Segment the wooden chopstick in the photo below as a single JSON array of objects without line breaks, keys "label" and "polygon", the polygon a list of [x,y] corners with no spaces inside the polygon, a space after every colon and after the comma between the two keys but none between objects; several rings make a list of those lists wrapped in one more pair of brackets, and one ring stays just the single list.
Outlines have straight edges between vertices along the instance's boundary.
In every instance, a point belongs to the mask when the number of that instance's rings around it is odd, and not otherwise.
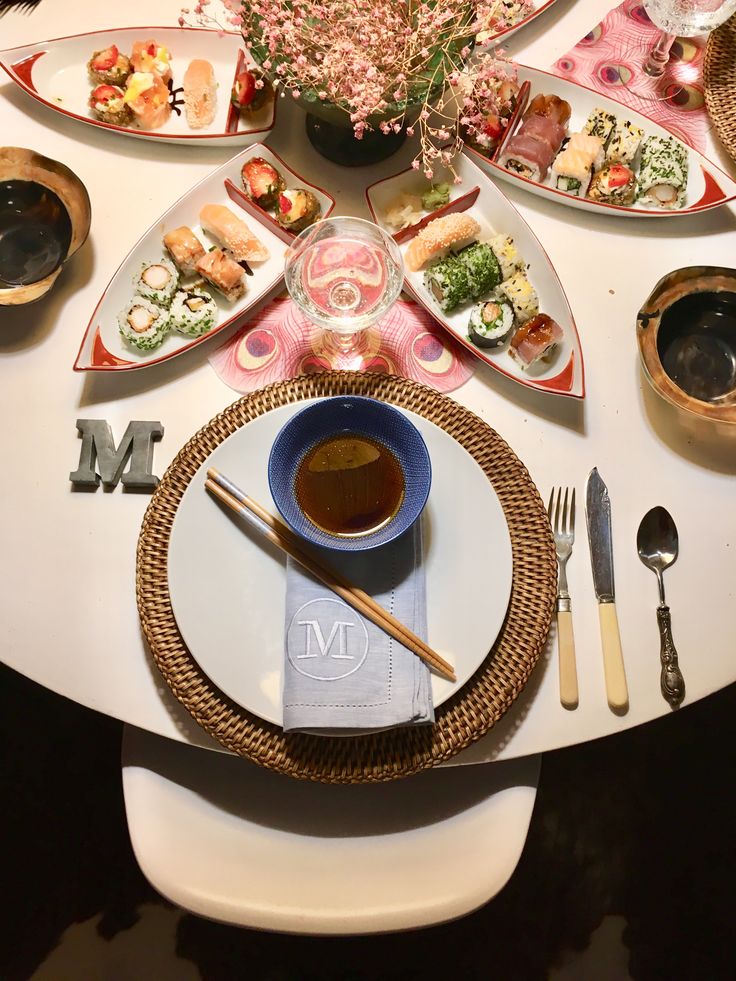
[{"label": "wooden chopstick", "polygon": [[250,498],[214,468],[209,468],[205,487],[232,510],[247,517],[270,542],[289,555],[347,603],[390,635],[420,658],[439,674],[451,681],[457,681],[453,667],[416,635],[390,614],[365,592],[349,583],[330,569],[323,566],[311,555],[305,551],[300,540],[288,527]]}]

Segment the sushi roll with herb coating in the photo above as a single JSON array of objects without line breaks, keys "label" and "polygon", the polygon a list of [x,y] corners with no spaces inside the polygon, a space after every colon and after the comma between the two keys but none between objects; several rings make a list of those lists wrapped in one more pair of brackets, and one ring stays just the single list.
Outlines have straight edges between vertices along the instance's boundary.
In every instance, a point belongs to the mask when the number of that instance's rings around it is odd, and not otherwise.
[{"label": "sushi roll with herb coating", "polygon": [[127,126],[133,122],[134,114],[124,100],[125,92],[121,87],[108,84],[99,84],[91,93],[88,104],[97,119],[110,125]]},{"label": "sushi roll with herb coating", "polygon": [[644,199],[645,203],[668,209],[681,208],[685,202],[688,173],[687,151],[683,144],[673,137],[650,136],[643,142],[641,152],[641,163],[637,191],[637,200]]},{"label": "sushi roll with herb coating", "polygon": [[141,296],[135,296],[118,316],[119,331],[124,340],[130,345],[141,351],[148,351],[154,349],[160,345],[169,328],[169,311]]},{"label": "sushi roll with herb coating", "polygon": [[488,243],[492,250],[499,265],[502,281],[509,279],[518,270],[523,270],[526,264],[517,249],[511,236],[500,234],[493,237]]},{"label": "sushi roll with herb coating", "polygon": [[197,287],[177,292],[172,302],[170,314],[170,327],[184,334],[195,337],[204,334],[214,326],[217,318],[217,307],[212,295]]},{"label": "sushi roll with herb coating", "polygon": [[472,298],[472,294],[468,270],[465,264],[454,255],[450,255],[432,264],[424,273],[424,284],[435,302],[443,312],[448,313]]},{"label": "sushi roll with herb coating", "polygon": [[117,46],[113,44],[108,48],[95,52],[87,65],[88,72],[91,80],[99,84],[122,86],[133,71],[130,60],[120,52]]},{"label": "sushi roll with herb coating", "polygon": [[583,133],[599,137],[604,147],[606,147],[617,122],[616,116],[602,108],[597,108],[592,111],[583,127]]},{"label": "sushi roll with herb coating", "polygon": [[279,224],[288,231],[300,232],[313,223],[320,217],[321,211],[320,203],[313,193],[303,188],[283,190],[278,197],[278,205],[276,217]]},{"label": "sushi roll with herb coating", "polygon": [[179,275],[175,265],[169,259],[162,259],[157,263],[145,264],[134,281],[136,293],[163,307],[169,307],[179,284]]},{"label": "sushi roll with herb coating", "polygon": [[499,288],[512,304],[517,324],[522,324],[538,313],[539,305],[537,293],[523,271],[519,271],[502,283]]},{"label": "sushi roll with herb coating", "polygon": [[470,316],[468,328],[468,337],[477,347],[488,348],[496,347],[504,343],[514,328],[514,313],[513,308],[508,298],[499,291],[495,291],[485,300],[473,307]]},{"label": "sushi roll with herb coating", "polygon": [[611,164],[618,163],[630,166],[635,157],[640,144],[644,136],[644,130],[627,120],[617,120],[613,129],[606,152],[606,163]]},{"label": "sushi roll with herb coating", "polygon": [[475,242],[458,251],[457,257],[466,267],[468,274],[468,280],[471,292],[471,299],[477,299],[485,295],[498,286],[502,279],[500,267],[495,255],[488,244]]}]

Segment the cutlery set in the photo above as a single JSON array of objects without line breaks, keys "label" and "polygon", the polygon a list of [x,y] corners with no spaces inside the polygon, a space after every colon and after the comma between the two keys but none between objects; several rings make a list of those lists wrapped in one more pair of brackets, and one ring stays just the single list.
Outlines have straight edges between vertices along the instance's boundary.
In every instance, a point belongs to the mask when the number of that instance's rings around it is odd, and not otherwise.
[{"label": "cutlery set", "polygon": [[[598,604],[605,681],[608,704],[614,712],[625,712],[628,706],[628,690],[616,609],[612,541],[611,504],[608,490],[596,467],[587,478],[585,509],[594,588]],[[670,609],[666,606],[662,572],[677,559],[678,537],[674,520],[663,507],[655,507],[643,517],[637,536],[637,548],[640,560],[657,575],[660,601],[657,616],[660,635],[661,693],[673,708],[678,707],[685,695],[685,685],[672,635]],[[575,528],[575,489],[553,488],[548,505],[548,513],[556,548],[559,571],[557,611],[560,700],[565,709],[574,709],[578,703],[578,689],[571,602],[567,583],[566,566],[572,552]]]}]

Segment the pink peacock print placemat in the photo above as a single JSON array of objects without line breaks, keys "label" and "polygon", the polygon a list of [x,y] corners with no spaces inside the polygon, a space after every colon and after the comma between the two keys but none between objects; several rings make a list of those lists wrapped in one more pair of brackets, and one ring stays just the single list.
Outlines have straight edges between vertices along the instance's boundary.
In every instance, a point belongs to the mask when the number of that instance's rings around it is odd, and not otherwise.
[{"label": "pink peacock print placemat", "polygon": [[573,48],[556,62],[553,68],[556,74],[587,86],[635,109],[672,132],[698,150],[704,150],[706,132],[712,127],[705,106],[702,76],[706,37],[678,38],[673,45],[671,59],[673,74],[678,84],[671,97],[663,101],[650,101],[639,98],[627,89],[628,81],[641,75],[649,51],[660,34],[649,18],[641,0],[625,0],[622,4],[612,10]]},{"label": "pink peacock print placemat", "polygon": [[[350,369],[352,365],[324,344],[322,331],[311,323],[288,298],[277,298],[271,302],[248,324],[231,337],[210,356],[209,361],[221,380],[239,393],[252,392],[268,384],[300,375],[335,369]],[[412,300],[400,299],[378,325],[366,332],[364,349],[360,352],[366,357],[366,370],[400,375],[425,384],[443,393],[456,389],[473,375],[475,360],[442,329],[424,309]]]}]

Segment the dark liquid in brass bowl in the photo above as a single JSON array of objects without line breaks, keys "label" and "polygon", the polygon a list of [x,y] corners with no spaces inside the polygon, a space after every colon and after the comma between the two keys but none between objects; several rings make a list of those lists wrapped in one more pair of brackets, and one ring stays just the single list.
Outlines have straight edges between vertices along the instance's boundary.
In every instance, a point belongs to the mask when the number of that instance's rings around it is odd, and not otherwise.
[{"label": "dark liquid in brass bowl", "polygon": [[51,190],[36,182],[16,180],[1,180],[0,185],[0,287],[22,286],[40,281],[52,273],[66,258],[72,238],[72,224],[68,213],[59,197]]},{"label": "dark liquid in brass bowl", "polygon": [[736,390],[736,292],[698,292],[690,294],[674,302],[662,315],[657,336],[657,345],[659,357],[666,373],[682,390],[695,399],[706,402],[717,402]]},{"label": "dark liquid in brass bowl", "polygon": [[374,532],[393,518],[398,511],[404,498],[405,485],[402,468],[394,454],[379,442],[365,436],[348,433],[342,433],[324,440],[309,450],[299,465],[295,480],[295,497],[304,514],[320,529],[336,536],[355,536]]}]

